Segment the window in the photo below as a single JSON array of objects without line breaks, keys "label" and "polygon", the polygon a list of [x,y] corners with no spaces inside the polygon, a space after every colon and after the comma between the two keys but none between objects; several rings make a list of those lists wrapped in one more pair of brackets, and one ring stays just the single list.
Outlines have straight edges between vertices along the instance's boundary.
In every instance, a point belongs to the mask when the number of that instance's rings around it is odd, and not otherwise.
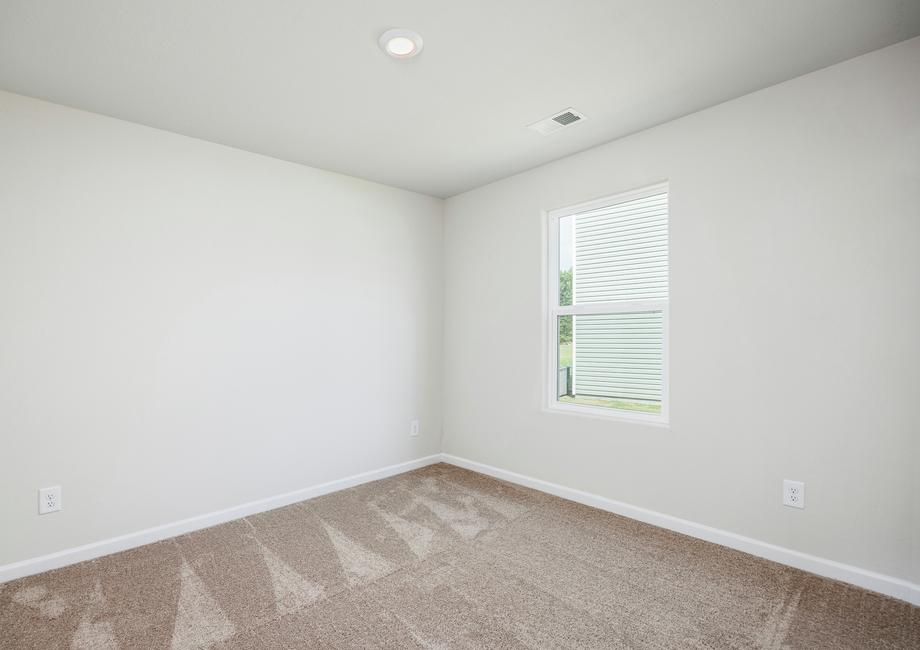
[{"label": "window", "polygon": [[548,395],[550,409],[663,423],[667,421],[668,245],[668,186],[663,184],[553,211],[548,214],[549,268],[548,289],[549,374]]}]

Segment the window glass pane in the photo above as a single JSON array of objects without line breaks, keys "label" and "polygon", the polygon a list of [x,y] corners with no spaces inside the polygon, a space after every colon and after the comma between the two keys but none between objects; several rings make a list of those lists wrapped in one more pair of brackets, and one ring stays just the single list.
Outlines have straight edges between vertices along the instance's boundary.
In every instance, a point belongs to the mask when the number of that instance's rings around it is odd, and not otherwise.
[{"label": "window glass pane", "polygon": [[[571,237],[574,299],[576,304],[632,300],[665,299],[668,295],[668,194],[664,193],[625,202],[575,215],[574,231]],[[560,262],[562,259],[562,235],[560,231]]]},{"label": "window glass pane", "polygon": [[559,306],[566,306],[572,305],[572,282],[573,276],[572,269],[574,252],[573,241],[575,216],[569,216],[559,219],[559,252],[558,256],[559,262]]},{"label": "window glass pane", "polygon": [[661,311],[590,315],[562,316],[558,317],[557,396],[560,402],[654,413],[661,413],[662,380],[663,319]]},{"label": "window glass pane", "polygon": [[568,397],[572,396],[573,359],[572,354],[572,326],[573,316],[567,315],[558,317],[558,343],[557,366],[557,397]]}]

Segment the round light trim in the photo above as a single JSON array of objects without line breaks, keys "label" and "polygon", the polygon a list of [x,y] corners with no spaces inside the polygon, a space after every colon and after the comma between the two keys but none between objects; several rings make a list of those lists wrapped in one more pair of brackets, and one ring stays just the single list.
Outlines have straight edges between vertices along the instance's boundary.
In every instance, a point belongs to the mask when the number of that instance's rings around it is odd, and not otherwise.
[{"label": "round light trim", "polygon": [[412,30],[404,29],[390,29],[383,33],[379,39],[379,44],[385,53],[394,58],[401,59],[405,59],[413,57],[421,52],[423,45],[423,41],[420,35]]}]

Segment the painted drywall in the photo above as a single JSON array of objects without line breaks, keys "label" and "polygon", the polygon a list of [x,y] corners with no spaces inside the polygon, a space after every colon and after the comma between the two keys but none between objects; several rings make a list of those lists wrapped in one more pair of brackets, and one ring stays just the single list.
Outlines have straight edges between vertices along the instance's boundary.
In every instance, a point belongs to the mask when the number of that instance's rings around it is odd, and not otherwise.
[{"label": "painted drywall", "polygon": [[[440,448],[442,201],[11,94],[0,93],[0,523],[0,565],[210,512],[439,452]],[[37,488],[63,485],[63,511],[38,517]],[[421,420],[422,435],[409,438],[409,420]]]},{"label": "painted drywall", "polygon": [[[448,199],[445,212],[445,344],[444,452],[815,555],[916,582],[920,579],[918,545],[917,396],[920,391],[920,254],[920,40],[914,39],[764,90],[629,137]],[[670,180],[670,428],[544,412],[544,211],[664,181]],[[781,483],[785,477],[807,483],[807,509],[797,510],[781,506]]]}]

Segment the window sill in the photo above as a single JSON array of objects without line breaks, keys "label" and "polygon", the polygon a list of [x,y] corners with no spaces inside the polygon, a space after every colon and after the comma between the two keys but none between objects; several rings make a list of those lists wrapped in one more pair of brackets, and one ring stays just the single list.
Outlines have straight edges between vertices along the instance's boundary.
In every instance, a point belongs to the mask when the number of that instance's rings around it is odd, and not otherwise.
[{"label": "window sill", "polygon": [[670,429],[670,424],[666,415],[660,414],[652,414],[615,409],[554,402],[550,405],[544,405],[542,412],[557,415],[569,415],[594,419],[644,425]]}]

